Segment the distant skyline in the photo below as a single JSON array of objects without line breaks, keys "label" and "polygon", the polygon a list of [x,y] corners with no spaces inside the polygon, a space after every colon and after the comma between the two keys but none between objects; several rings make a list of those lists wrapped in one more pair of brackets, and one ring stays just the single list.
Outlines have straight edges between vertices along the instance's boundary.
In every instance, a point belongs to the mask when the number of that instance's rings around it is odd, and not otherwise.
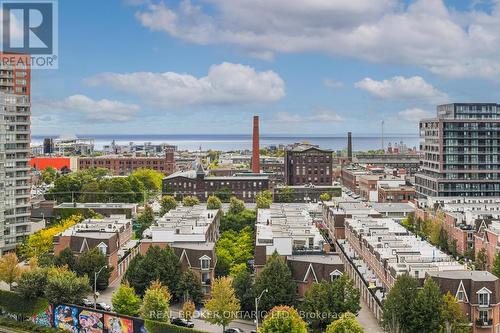
[{"label": "distant skyline", "polygon": [[342,135],[348,132],[378,135],[381,121],[385,120],[385,133],[418,135],[418,119],[435,115],[435,105],[450,102],[500,102],[500,5],[497,1],[383,0],[290,0],[286,7],[281,0],[88,0],[84,1],[59,1],[59,70],[33,70],[32,85],[32,135],[110,134],[238,134],[251,132],[252,114],[260,115],[262,135]]}]

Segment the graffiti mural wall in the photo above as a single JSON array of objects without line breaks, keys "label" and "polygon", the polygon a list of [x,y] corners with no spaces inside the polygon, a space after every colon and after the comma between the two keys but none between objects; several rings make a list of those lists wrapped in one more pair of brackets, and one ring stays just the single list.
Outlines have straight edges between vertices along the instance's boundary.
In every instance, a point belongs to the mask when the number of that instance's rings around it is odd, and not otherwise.
[{"label": "graffiti mural wall", "polygon": [[77,333],[148,333],[144,326],[144,321],[139,318],[128,317],[89,308],[71,305],[59,304],[61,305],[49,305],[45,310],[30,318],[32,322],[45,327],[52,327],[60,329],[64,329],[70,332]]}]

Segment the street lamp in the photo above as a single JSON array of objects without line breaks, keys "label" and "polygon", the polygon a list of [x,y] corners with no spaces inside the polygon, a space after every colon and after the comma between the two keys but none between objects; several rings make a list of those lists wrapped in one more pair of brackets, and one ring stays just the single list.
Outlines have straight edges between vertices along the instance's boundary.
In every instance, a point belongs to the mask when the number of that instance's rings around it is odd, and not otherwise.
[{"label": "street lamp", "polygon": [[258,332],[259,323],[259,319],[258,304],[260,300],[263,295],[263,294],[268,292],[268,290],[267,288],[263,290],[259,296],[255,298],[255,302],[256,318],[256,332]]},{"label": "street lamp", "polygon": [[96,309],[97,295],[97,280],[98,276],[101,272],[103,269],[108,267],[109,266],[105,265],[104,266],[100,268],[97,272],[94,272],[94,295],[93,293],[94,301],[94,309]]}]

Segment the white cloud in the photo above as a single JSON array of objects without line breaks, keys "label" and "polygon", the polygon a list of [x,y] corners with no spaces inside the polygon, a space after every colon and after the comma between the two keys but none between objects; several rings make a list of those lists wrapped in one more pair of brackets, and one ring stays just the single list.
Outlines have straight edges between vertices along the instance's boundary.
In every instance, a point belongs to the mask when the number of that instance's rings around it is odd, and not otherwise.
[{"label": "white cloud", "polygon": [[402,119],[401,120],[414,123],[414,122],[418,122],[422,119],[435,117],[436,114],[419,108],[412,108],[404,110],[398,113],[398,118]]},{"label": "white cloud", "polygon": [[344,86],[343,82],[328,78],[325,78],[323,81],[323,83],[325,87],[334,89],[335,88],[340,88]]},{"label": "white cloud", "polygon": [[177,7],[169,7],[163,2],[140,7],[135,15],[142,25],[152,30],[164,32],[174,37],[198,44],[224,44],[235,45],[248,52],[261,58],[271,59],[274,53],[307,52],[321,52],[338,56],[349,57],[380,63],[415,65],[425,68],[435,73],[451,77],[477,77],[498,79],[500,71],[500,2],[493,3],[491,11],[473,9],[463,12],[448,9],[442,0],[416,0],[408,5],[402,0],[288,0],[285,7],[282,0],[182,0]]},{"label": "white cloud", "polygon": [[71,113],[77,113],[83,115],[86,119],[104,121],[128,121],[140,111],[140,106],[133,104],[127,104],[119,101],[109,100],[108,99],[94,100],[84,95],[72,95],[62,100],[56,101],[40,101],[40,106],[45,109],[54,110]]},{"label": "white cloud", "polygon": [[157,73],[149,72],[121,73],[103,73],[85,80],[86,83],[92,86],[109,86],[116,90],[138,95],[146,103],[166,108],[173,108],[191,105],[229,105],[263,103],[275,102],[285,96],[285,84],[278,74],[272,71],[257,72],[254,68],[245,65],[228,63],[224,63],[210,66],[207,76],[198,78],[188,74],[171,72]]},{"label": "white cloud", "polygon": [[324,123],[341,122],[345,119],[333,111],[319,107],[316,111],[309,115],[292,114],[288,112],[279,112],[276,116],[274,120],[277,122],[286,123]]},{"label": "white cloud", "polygon": [[400,76],[396,76],[388,80],[379,81],[369,78],[365,78],[362,80],[355,83],[355,87],[362,89],[377,97],[390,100],[395,100],[418,101],[433,104],[443,103],[448,101],[448,96],[444,93],[438,90],[428,83],[421,76],[415,76],[407,78]]}]

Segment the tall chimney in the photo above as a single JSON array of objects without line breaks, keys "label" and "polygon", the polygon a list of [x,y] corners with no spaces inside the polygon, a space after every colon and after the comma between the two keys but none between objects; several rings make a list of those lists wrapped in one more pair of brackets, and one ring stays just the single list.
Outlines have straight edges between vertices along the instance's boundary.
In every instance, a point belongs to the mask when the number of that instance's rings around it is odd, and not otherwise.
[{"label": "tall chimney", "polygon": [[349,132],[348,133],[347,150],[348,160],[351,161],[352,161],[352,134],[353,133]]},{"label": "tall chimney", "polygon": [[255,173],[260,173],[260,161],[259,140],[259,117],[254,115],[253,120],[253,126],[252,147],[252,172]]}]

